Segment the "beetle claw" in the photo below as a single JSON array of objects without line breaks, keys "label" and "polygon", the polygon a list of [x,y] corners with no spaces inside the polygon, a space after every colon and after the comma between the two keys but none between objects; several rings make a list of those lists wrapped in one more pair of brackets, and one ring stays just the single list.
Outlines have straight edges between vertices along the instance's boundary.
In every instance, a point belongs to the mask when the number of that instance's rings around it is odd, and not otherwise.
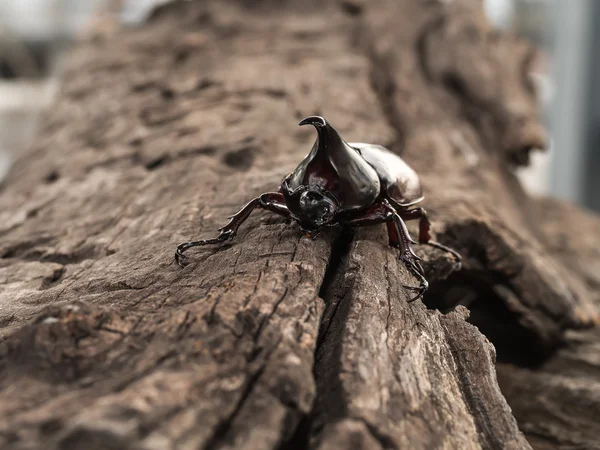
[{"label": "beetle claw", "polygon": [[424,276],[424,271],[421,265],[418,260],[416,260],[409,256],[410,254],[400,258],[404,263],[410,273],[417,278],[420,282],[420,286],[418,287],[403,285],[403,288],[418,293],[414,297],[408,300],[409,303],[413,302],[417,300],[422,297],[429,286],[427,281]]},{"label": "beetle claw", "polygon": [[186,267],[189,263],[189,258],[185,255],[179,252],[176,252],[175,257],[176,262],[179,266],[183,268]]},{"label": "beetle claw", "polygon": [[420,262],[423,259],[418,256],[412,252],[411,252],[406,255],[399,258],[402,260],[409,270],[412,273],[419,278],[424,278],[424,270]]},{"label": "beetle claw", "polygon": [[419,289],[417,295],[407,301],[409,303],[411,303],[421,298],[424,294],[426,290],[426,288],[422,288],[424,289]]},{"label": "beetle claw", "polygon": [[410,286],[406,285],[402,285],[402,287],[410,291],[417,292],[417,294],[413,297],[406,301],[409,303],[411,303],[417,300],[423,296],[426,291],[428,287],[428,285],[422,285],[418,287]]}]

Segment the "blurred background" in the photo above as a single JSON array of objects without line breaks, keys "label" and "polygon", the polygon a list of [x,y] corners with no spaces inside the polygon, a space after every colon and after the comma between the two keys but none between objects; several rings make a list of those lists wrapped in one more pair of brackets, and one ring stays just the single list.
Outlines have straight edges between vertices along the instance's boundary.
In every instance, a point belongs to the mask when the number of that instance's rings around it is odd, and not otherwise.
[{"label": "blurred background", "polygon": [[[600,152],[597,148],[600,141],[600,58],[593,58],[600,50],[600,0],[484,0],[486,11],[491,21],[497,28],[516,32],[530,39],[542,52],[541,62],[534,76],[540,92],[540,107],[551,137],[550,151],[534,153],[530,167],[520,170],[519,175],[527,189],[534,194],[548,194],[571,201],[600,212],[600,175]],[[60,85],[61,61],[66,49],[81,31],[92,13],[103,12],[118,15],[123,22],[133,24],[143,21],[151,8],[166,0],[0,0],[0,180],[4,177],[17,153],[29,144],[35,133],[39,114],[50,104]]]}]

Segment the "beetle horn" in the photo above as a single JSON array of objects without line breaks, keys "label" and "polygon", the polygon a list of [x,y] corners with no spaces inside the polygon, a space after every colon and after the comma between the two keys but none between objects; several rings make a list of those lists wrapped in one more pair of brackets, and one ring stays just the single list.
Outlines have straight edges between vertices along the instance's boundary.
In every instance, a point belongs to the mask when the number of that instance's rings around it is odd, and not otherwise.
[{"label": "beetle horn", "polygon": [[343,155],[349,152],[356,153],[345,142],[339,135],[335,129],[321,116],[308,116],[299,123],[300,126],[309,124],[314,126],[318,134],[314,147],[315,152],[320,153],[325,153],[334,159],[337,159],[340,164],[340,159],[333,156],[337,153],[342,160],[348,159]]},{"label": "beetle horn", "polygon": [[299,122],[299,126],[301,126],[309,124],[314,126],[317,128],[319,128],[327,126],[327,122],[326,121],[323,117],[319,116],[309,116]]},{"label": "beetle horn", "polygon": [[314,125],[318,134],[310,152],[292,175],[290,179],[290,187],[294,189],[300,186],[311,186],[311,174],[315,174],[312,183],[327,187],[328,192],[337,199],[342,206],[351,208],[359,207],[365,203],[371,204],[380,193],[380,184],[377,172],[363,158],[359,152],[344,141],[333,126],[320,116],[309,116],[301,121],[299,125]]}]

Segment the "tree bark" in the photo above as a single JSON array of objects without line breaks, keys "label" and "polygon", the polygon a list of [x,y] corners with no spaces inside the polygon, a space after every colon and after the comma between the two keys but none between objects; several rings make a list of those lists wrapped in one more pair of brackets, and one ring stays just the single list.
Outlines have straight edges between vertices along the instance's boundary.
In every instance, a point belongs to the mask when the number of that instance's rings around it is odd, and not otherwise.
[{"label": "tree bark", "polygon": [[[593,329],[567,332],[562,346],[549,357],[532,366],[519,366],[503,363],[497,367],[500,385],[522,429],[533,446],[539,449],[570,449],[574,448],[599,449],[600,423],[597,419],[600,411],[600,329]],[[600,250],[597,239],[600,234],[600,221],[597,217],[566,204],[552,200],[544,200],[536,203],[534,213],[540,220],[547,250],[572,270],[564,275],[576,278],[586,290],[588,296],[598,303],[600,283]]]},{"label": "tree bark", "polygon": [[[489,29],[479,0],[289,1],[222,1],[172,2],[156,10],[145,25],[132,30],[104,24],[73,49],[64,78],[64,86],[34,145],[16,164],[0,192],[0,326],[0,445],[4,448],[266,449],[515,448],[592,445],[596,435],[598,385],[597,330],[565,331],[597,324],[599,254],[592,241],[600,222],[571,207],[527,197],[510,168],[527,162],[530,150],[545,143],[528,72],[536,53],[525,43]],[[431,287],[423,302],[410,303],[402,285],[416,283],[388,245],[383,227],[329,231],[314,240],[302,236],[298,227],[266,213],[254,213],[232,243],[191,253],[192,264],[182,270],[172,260],[176,243],[213,234],[229,214],[260,192],[274,189],[310,149],[314,135],[293,122],[313,113],[325,115],[347,140],[380,143],[401,154],[421,175],[437,239],[459,250],[465,259],[459,271],[447,254],[419,246]],[[516,413],[516,421],[496,379],[495,354],[498,349],[501,386]],[[567,424],[560,403],[566,399],[575,402]]]}]

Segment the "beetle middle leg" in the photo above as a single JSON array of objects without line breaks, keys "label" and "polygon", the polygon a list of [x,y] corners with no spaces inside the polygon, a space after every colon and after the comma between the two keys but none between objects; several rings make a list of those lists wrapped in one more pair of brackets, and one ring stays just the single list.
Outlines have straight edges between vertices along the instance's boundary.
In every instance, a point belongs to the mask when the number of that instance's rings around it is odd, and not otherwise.
[{"label": "beetle middle leg", "polygon": [[258,207],[278,214],[289,219],[290,214],[282,194],[278,192],[267,192],[253,199],[234,215],[229,217],[229,222],[217,230],[220,232],[217,237],[196,241],[185,242],[177,246],[175,254],[175,259],[178,264],[183,267],[188,264],[187,257],[184,252],[193,247],[221,243],[231,239],[236,235],[238,229],[248,218],[253,210]]},{"label": "beetle middle leg", "polygon": [[410,210],[400,210],[399,213],[404,220],[414,220],[419,219],[419,243],[428,245],[432,247],[437,248],[453,255],[459,265],[461,262],[461,257],[459,253],[452,249],[438,242],[431,239],[430,232],[431,225],[426,210],[421,207]]},{"label": "beetle middle leg", "polygon": [[420,285],[418,287],[402,285],[406,289],[417,292],[416,296],[410,299],[409,302],[415,301],[421,297],[428,288],[428,283],[424,275],[424,271],[420,263],[421,258],[414,252],[411,244],[417,244],[410,237],[407,227],[398,212],[385,200],[368,209],[363,215],[352,218],[346,222],[350,225],[355,226],[373,225],[382,223],[386,223],[387,227],[390,246],[397,248],[400,254],[400,259],[405,265],[411,274],[419,280]]},{"label": "beetle middle leg", "polygon": [[393,212],[393,221],[387,223],[388,233],[390,244],[400,250],[400,259],[405,265],[411,274],[417,278],[420,283],[419,287],[403,285],[404,288],[418,293],[408,301],[413,302],[420,298],[428,288],[428,283],[424,275],[424,271],[422,265],[420,264],[421,258],[414,253],[411,244],[415,243],[410,237],[408,230],[405,223],[396,211]]}]

